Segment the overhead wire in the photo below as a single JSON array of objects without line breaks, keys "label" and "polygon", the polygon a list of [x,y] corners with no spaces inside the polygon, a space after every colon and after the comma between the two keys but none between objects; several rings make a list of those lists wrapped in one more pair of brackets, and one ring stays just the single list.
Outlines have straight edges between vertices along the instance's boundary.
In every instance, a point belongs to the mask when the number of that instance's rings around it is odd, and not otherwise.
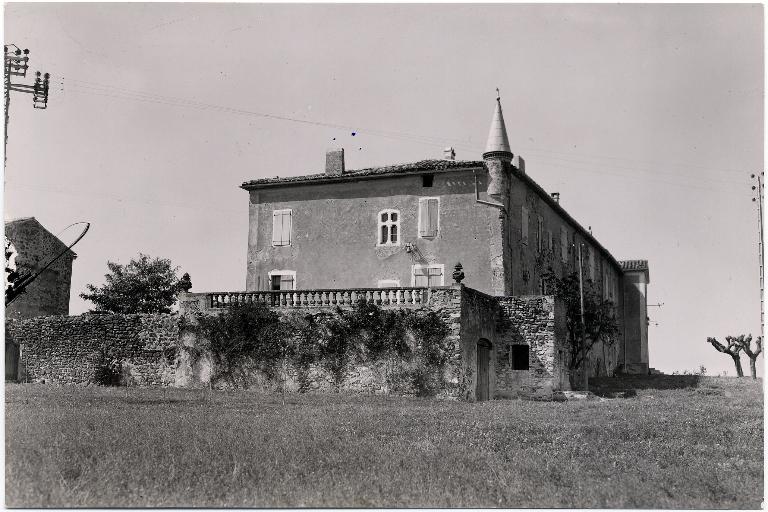
[{"label": "overhead wire", "polygon": [[[71,90],[85,94],[101,96],[203,110],[211,110],[241,115],[261,117],[265,118],[340,129],[351,130],[376,136],[436,146],[444,146],[450,139],[374,129],[298,118],[218,105],[143,91],[137,91],[117,86],[61,77],[59,81],[63,89],[67,87],[66,82],[71,81]],[[527,148],[526,151],[539,152],[544,155],[534,157],[547,165],[560,168],[565,167],[558,162],[567,162],[569,170],[573,168],[594,173],[654,181],[671,185],[691,187],[690,182],[680,183],[668,180],[678,175],[645,167],[610,164],[599,161],[603,159],[609,159],[632,162],[632,159],[608,156],[582,155],[582,158],[563,152]],[[714,177],[697,175],[697,182],[707,182],[718,185],[727,184],[743,185],[743,182],[720,179]],[[459,149],[476,152],[481,152],[479,148],[454,141],[453,146]],[[638,171],[646,174],[657,175],[664,179],[636,176]],[[594,169],[596,168],[609,168],[607,172]],[[616,172],[620,170],[630,171],[634,174]],[[725,168],[718,172],[732,172]],[[681,179],[688,180],[688,176],[680,176]],[[704,168],[692,164],[691,167]],[[707,189],[699,186],[695,188]]]}]

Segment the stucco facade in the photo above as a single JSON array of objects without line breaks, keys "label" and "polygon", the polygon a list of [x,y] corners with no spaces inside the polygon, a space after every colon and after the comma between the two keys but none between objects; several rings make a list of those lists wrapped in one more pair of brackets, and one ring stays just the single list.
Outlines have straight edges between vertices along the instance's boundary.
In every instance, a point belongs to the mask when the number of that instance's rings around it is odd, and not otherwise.
[{"label": "stucco facade", "polygon": [[246,290],[319,289],[364,287],[441,286],[451,283],[450,275],[457,262],[463,265],[466,286],[491,296],[504,297],[548,294],[543,277],[550,272],[560,278],[581,271],[585,287],[613,303],[621,332],[617,345],[611,348],[601,347],[591,358],[590,374],[610,374],[620,365],[626,370],[648,371],[646,308],[646,289],[627,284],[639,279],[624,267],[589,232],[560,206],[559,199],[544,191],[527,173],[524,160],[511,154],[499,101],[482,161],[454,161],[452,151],[446,159],[359,170],[346,170],[343,150],[329,150],[324,174],[252,180],[241,185],[249,194],[249,224]]}]

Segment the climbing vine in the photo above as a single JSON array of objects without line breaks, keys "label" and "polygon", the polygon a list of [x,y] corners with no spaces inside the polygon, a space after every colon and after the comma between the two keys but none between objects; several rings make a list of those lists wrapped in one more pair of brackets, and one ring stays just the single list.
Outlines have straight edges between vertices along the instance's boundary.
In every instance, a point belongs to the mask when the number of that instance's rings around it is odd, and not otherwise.
[{"label": "climbing vine", "polygon": [[[310,371],[313,366],[324,369],[329,375],[336,390],[341,388],[350,371],[356,364],[385,363],[389,369],[387,379],[391,381],[398,377],[409,380],[418,395],[435,395],[444,388],[443,373],[449,358],[449,348],[447,343],[448,327],[436,313],[397,309],[388,310],[360,300],[350,311],[339,308],[333,313],[293,313],[281,316],[262,304],[235,305],[216,316],[198,316],[196,329],[202,338],[203,348],[210,353],[214,366],[213,381],[224,380],[236,385],[248,367],[262,371],[271,381],[285,378],[281,373],[288,365],[295,370],[300,392],[309,391],[311,383]],[[405,373],[395,376],[392,369],[397,361],[407,363]]]}]

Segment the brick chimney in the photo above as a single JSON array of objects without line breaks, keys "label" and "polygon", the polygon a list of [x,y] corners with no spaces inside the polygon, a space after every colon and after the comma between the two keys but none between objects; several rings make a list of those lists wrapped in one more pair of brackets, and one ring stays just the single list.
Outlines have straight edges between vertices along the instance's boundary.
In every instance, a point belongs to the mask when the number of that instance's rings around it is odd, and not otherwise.
[{"label": "brick chimney", "polygon": [[329,149],[326,154],[326,169],[325,174],[330,175],[339,175],[343,174],[345,170],[344,153],[344,148],[335,148],[333,149]]}]

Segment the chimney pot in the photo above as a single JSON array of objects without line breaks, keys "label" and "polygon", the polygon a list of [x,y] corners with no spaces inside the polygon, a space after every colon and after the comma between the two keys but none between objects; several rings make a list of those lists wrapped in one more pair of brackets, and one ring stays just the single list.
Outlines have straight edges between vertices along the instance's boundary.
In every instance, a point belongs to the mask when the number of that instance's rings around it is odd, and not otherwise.
[{"label": "chimney pot", "polygon": [[443,151],[443,156],[445,160],[451,160],[451,161],[455,160],[455,151],[453,147],[446,147]]},{"label": "chimney pot", "polygon": [[326,169],[325,173],[328,175],[340,175],[345,172],[344,149],[341,148],[328,149],[326,155]]},{"label": "chimney pot", "polygon": [[558,192],[552,192],[551,195],[554,200],[558,203],[559,203],[560,193]]}]

